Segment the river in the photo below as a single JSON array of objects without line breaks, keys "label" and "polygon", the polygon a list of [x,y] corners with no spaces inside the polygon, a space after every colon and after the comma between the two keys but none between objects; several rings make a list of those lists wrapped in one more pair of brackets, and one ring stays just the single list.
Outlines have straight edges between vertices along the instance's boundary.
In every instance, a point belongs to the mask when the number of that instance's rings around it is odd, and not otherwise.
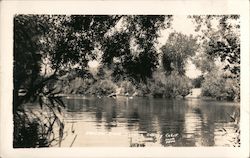
[{"label": "river", "polygon": [[231,102],[220,102],[212,100],[204,100],[192,98],[186,99],[158,99],[139,97],[129,98],[125,97],[111,98],[105,97],[101,98],[91,97],[72,97],[63,99],[66,105],[64,116],[66,136],[62,142],[61,146],[66,147],[149,147],[153,146],[160,147],[177,146],[175,147],[198,146],[234,146],[233,142],[236,136],[236,131],[239,125],[232,120],[232,115],[239,117],[239,104]]}]

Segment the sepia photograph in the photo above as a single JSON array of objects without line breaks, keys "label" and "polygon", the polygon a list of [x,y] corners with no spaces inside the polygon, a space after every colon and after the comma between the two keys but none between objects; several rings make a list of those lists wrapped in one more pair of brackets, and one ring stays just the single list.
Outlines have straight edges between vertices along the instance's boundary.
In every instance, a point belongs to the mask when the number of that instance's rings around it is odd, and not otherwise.
[{"label": "sepia photograph", "polygon": [[22,14],[14,16],[14,62],[13,117],[14,123],[13,148],[48,147],[62,147],[117,146],[125,147],[178,146],[227,146],[240,147],[240,142],[240,63],[240,26],[239,15],[189,15],[185,16],[165,15],[27,15]]},{"label": "sepia photograph", "polygon": [[[104,12],[85,11],[81,12],[25,11],[18,11],[9,17],[11,40],[7,40],[11,47],[8,60],[4,60],[4,56],[1,48],[2,65],[10,65],[8,73],[13,78],[7,78],[5,71],[1,70],[9,84],[9,93],[3,93],[7,84],[1,81],[1,138],[8,133],[6,146],[13,151],[38,151],[57,150],[65,152],[76,149],[88,153],[96,152],[100,149],[101,153],[109,153],[106,157],[116,151],[118,156],[132,157],[118,152],[121,149],[140,152],[139,157],[153,157],[155,154],[145,155],[152,150],[159,151],[155,156],[159,157],[160,152],[166,153],[174,148],[185,153],[190,149],[209,147],[210,151],[221,149],[241,152],[248,146],[249,122],[249,87],[244,87],[249,85],[249,56],[242,53],[246,51],[246,44],[242,42],[250,32],[242,33],[246,26],[241,23],[246,16],[240,12],[201,13],[187,12],[180,14],[176,12],[120,12],[114,11],[108,12],[104,8]],[[123,4],[126,9],[131,5]],[[11,121],[3,123],[5,118]],[[106,156],[101,154],[95,157]],[[123,7],[119,5],[118,9]]]}]

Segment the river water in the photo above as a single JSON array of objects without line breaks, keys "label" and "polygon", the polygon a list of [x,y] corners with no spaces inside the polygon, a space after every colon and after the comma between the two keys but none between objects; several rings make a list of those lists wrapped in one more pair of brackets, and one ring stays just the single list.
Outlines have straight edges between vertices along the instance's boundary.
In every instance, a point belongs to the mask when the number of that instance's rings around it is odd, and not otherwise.
[{"label": "river water", "polygon": [[231,117],[239,117],[239,104],[230,102],[220,102],[211,100],[191,99],[192,98],[175,100],[146,98],[142,97],[134,97],[133,99],[125,97],[111,98],[106,97],[102,98],[91,97],[87,98],[81,97],[72,97],[63,99],[66,105],[64,116],[66,136],[61,145],[61,146],[66,147],[148,147],[152,146],[161,147],[175,146],[179,147],[194,146],[233,146],[238,126]]}]

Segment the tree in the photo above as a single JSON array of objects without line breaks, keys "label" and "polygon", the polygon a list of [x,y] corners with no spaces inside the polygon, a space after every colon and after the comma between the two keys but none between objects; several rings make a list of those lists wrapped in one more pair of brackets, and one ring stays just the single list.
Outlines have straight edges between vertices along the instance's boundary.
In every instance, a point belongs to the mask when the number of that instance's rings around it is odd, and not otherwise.
[{"label": "tree", "polygon": [[[206,57],[201,60],[197,62],[203,68],[203,71],[209,73],[205,77],[205,81],[210,79],[206,79],[209,75],[215,73],[217,66],[219,69],[223,69],[222,75],[226,80],[227,82],[233,80],[235,81],[233,85],[236,96],[232,97],[239,99],[240,85],[240,26],[239,15],[205,15],[203,16],[190,16],[196,25],[196,31],[199,31],[201,33],[200,38],[204,52],[201,56]],[[221,62],[219,66],[214,63],[219,61]],[[205,64],[209,62],[213,64]]]},{"label": "tree", "polygon": [[174,32],[169,35],[169,36],[166,44],[161,48],[162,54],[162,64],[167,74],[170,74],[173,70],[177,71],[180,75],[184,75],[185,73],[185,66],[188,58],[193,57],[198,49],[197,39],[191,35],[189,36],[181,34],[181,33]]},{"label": "tree", "polygon": [[158,64],[158,55],[156,51],[155,45],[159,36],[159,30],[164,28],[168,28],[172,19],[172,16],[166,16],[146,15],[140,16],[142,15],[130,15],[128,16],[123,16],[121,20],[123,29],[114,33],[106,38],[102,47],[103,53],[103,62],[110,66],[115,64],[120,66],[114,66],[115,77],[120,73],[124,74],[128,74],[128,77],[131,77],[138,81],[144,81],[145,83],[147,77],[151,77],[154,70]]},{"label": "tree", "polygon": [[[57,125],[59,128],[59,143],[62,138],[63,125],[57,114],[55,112],[56,108],[60,112],[64,104],[59,98],[54,96],[53,90],[45,88],[51,83],[55,76],[54,74],[47,76],[41,76],[40,72],[42,63],[43,54],[39,43],[42,36],[49,32],[49,23],[47,20],[47,16],[33,15],[18,15],[14,17],[14,74],[13,107],[14,129],[14,136],[13,147],[36,147],[49,146],[55,139],[55,133],[51,129]],[[45,106],[48,111],[52,112],[52,116],[43,117],[43,113],[39,116],[30,112],[28,115],[24,108],[24,104],[31,103],[35,104],[35,102],[39,102],[41,107]],[[22,95],[19,94],[20,90],[24,91]],[[48,103],[44,101],[48,99]]]},{"label": "tree", "polygon": [[52,21],[50,32],[43,37],[43,47],[44,51],[49,52],[47,57],[50,62],[52,69],[56,69],[69,70],[73,67],[76,68],[81,69],[83,74],[87,71],[88,65],[87,66],[88,61],[95,59],[98,55],[96,50],[100,50],[100,46],[104,38],[111,28],[113,28],[119,20],[120,16],[105,15],[97,16],[87,15],[89,16],[77,15],[70,15],[68,16],[64,15],[59,16],[52,16],[48,19]]},{"label": "tree", "polygon": [[[90,15],[86,16],[78,15],[16,15],[14,18],[14,98],[13,106],[14,122],[14,143],[15,147],[32,147],[49,146],[54,141],[53,134],[53,128],[56,122],[59,128],[59,138],[62,139],[64,126],[63,123],[58,116],[61,112],[64,105],[61,99],[56,95],[61,92],[55,86],[61,81],[66,84],[71,84],[64,79],[70,81],[71,75],[77,79],[72,79],[72,83],[82,83],[86,82],[80,78],[94,78],[89,76],[88,67],[88,61],[98,58],[100,52],[103,53],[102,58],[103,65],[109,67],[113,72],[114,76],[125,74],[138,81],[146,81],[146,78],[151,76],[158,63],[158,55],[155,48],[160,29],[170,26],[171,16],[143,16],[135,15],[131,16],[121,15]],[[42,111],[49,110],[53,115],[50,117],[42,116],[38,116],[25,112],[24,106],[29,103],[36,104],[38,101]],[[103,93],[109,93],[114,91],[116,85],[110,80],[103,80],[97,85]],[[24,137],[29,137],[24,133],[36,133],[33,140],[38,143],[24,142]],[[122,21],[124,26],[121,31],[117,31],[118,23]],[[43,124],[44,120],[40,118],[48,118],[49,125]],[[20,90],[25,91],[25,94],[20,95]],[[86,90],[79,87],[79,91]],[[73,71],[77,74],[69,74]],[[31,120],[28,115],[33,116]],[[41,135],[46,135],[42,139]],[[114,63],[115,59],[118,63]]]},{"label": "tree", "polygon": [[[56,15],[16,15],[14,18],[14,94],[13,100],[14,128],[14,147],[32,147],[49,146],[55,139],[53,129],[56,122],[59,127],[59,143],[63,136],[63,130],[64,126],[58,115],[62,112],[61,108],[65,106],[60,97],[55,95],[61,91],[56,91],[55,85],[62,75],[75,68],[79,70],[78,74],[82,76],[87,73],[86,70],[88,61],[92,59],[97,55],[92,52],[101,42],[104,35],[108,32],[110,28],[114,27],[120,16],[78,16]],[[48,124],[44,124],[44,120],[42,115],[37,116],[26,112],[23,106],[28,103],[36,104],[36,102],[39,102],[42,111],[50,110],[54,116],[44,116]],[[46,67],[50,68],[50,73],[47,71],[41,71]],[[20,90],[25,91],[25,94],[19,95]],[[33,135],[26,135],[31,132]],[[25,140],[31,140],[26,143]],[[29,136],[33,139],[28,139]]]},{"label": "tree", "polygon": [[[38,43],[39,37],[43,34],[50,28],[44,23],[43,19],[38,16],[28,16],[20,15],[14,18],[14,96],[14,104],[13,111],[16,112],[17,108],[27,98],[18,98],[18,91],[20,88],[27,89],[32,89],[35,80],[39,77],[40,67],[41,55],[39,51],[39,47]],[[29,98],[31,97],[26,97]]]},{"label": "tree", "polygon": [[[231,73],[230,77],[237,78],[239,78],[240,72],[240,32],[239,15],[217,15],[215,16],[209,15],[205,16],[193,16],[189,17],[192,18],[197,25],[196,27],[196,31],[201,31],[202,33],[200,37],[203,42],[203,44],[204,52],[208,55],[213,58],[218,58],[223,62],[225,63],[224,70],[229,70]],[[216,22],[217,26],[214,26]]]}]

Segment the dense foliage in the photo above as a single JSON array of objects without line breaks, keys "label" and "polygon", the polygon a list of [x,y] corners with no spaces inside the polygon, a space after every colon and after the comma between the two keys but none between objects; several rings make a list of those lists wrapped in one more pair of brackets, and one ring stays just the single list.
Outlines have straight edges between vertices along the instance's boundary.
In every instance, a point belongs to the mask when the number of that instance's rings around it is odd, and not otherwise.
[{"label": "dense foliage", "polygon": [[160,29],[165,29],[169,27],[172,19],[171,16],[162,16],[151,15],[147,16],[123,16],[121,20],[122,29],[113,32],[111,35],[104,39],[104,43],[102,46],[103,55],[102,58],[102,62],[110,68],[113,67],[114,71],[113,76],[120,79],[125,75],[139,81],[145,82],[147,78],[152,76],[152,73],[156,68],[158,64],[158,54],[156,50],[157,38],[159,37],[159,33]]},{"label": "dense foliage", "polygon": [[[167,29],[171,26],[172,16],[157,15],[41,15],[15,15],[14,20],[14,79],[13,102],[14,126],[14,147],[38,147],[51,146],[61,142],[64,136],[64,124],[61,115],[64,105],[59,94],[77,94],[107,96],[113,93],[121,95],[132,95],[174,98],[180,96],[184,97],[188,95],[193,87],[192,82],[186,75],[186,67],[187,61],[192,61],[202,70],[204,78],[196,80],[195,86],[202,87],[204,95],[217,98],[234,100],[239,98],[240,50],[238,16],[192,16],[197,25],[197,31],[202,30],[202,34],[199,39],[193,36],[189,36],[176,32],[170,33],[165,44],[158,51],[157,46],[161,30]],[[42,110],[36,113],[26,110],[25,106],[33,106],[39,104]],[[95,60],[100,64],[96,69],[96,74],[90,71],[89,62]],[[219,23],[218,28],[213,28],[211,22],[218,19]],[[216,61],[220,60],[223,66],[218,72]],[[200,46],[197,41],[202,42]]]},{"label": "dense foliage", "polygon": [[[221,15],[213,16],[209,15],[203,16],[191,16],[191,17],[197,26],[196,31],[201,31],[200,39],[202,42],[202,48],[204,53],[199,54],[196,59],[196,64],[203,72],[208,74],[204,76],[205,78],[205,84],[202,85],[203,91],[205,91],[204,95],[211,95],[217,98],[221,98],[221,91],[226,91],[224,92],[231,93],[223,96],[227,99],[229,94],[231,100],[240,100],[240,24],[239,15]],[[214,87],[208,86],[208,82],[216,84],[219,80],[223,80],[222,85],[226,83],[230,84],[230,88],[227,86],[218,87]]]},{"label": "dense foliage", "polygon": [[[145,77],[150,77],[157,64],[157,57],[155,47],[156,40],[159,35],[159,29],[169,27],[172,16],[147,16],[103,15],[98,16],[58,15],[16,15],[14,18],[14,88],[13,95],[14,133],[14,147],[33,147],[50,146],[57,136],[52,129],[59,127],[58,133],[59,145],[63,137],[63,131],[64,127],[63,122],[59,116],[65,103],[56,95],[63,91],[67,93],[81,93],[88,90],[92,93],[105,95],[116,91],[116,86],[113,82],[113,78],[104,78],[101,74],[94,78],[88,71],[88,62],[101,56],[103,65],[108,65],[109,68],[114,67],[113,60],[117,57],[120,62],[121,67],[112,69],[112,74],[114,78],[118,78],[125,73],[139,81],[145,81]],[[25,107],[29,104],[39,104],[43,112],[47,111],[53,114],[52,119],[47,120],[38,115],[31,116],[30,112],[25,111]],[[116,25],[121,22],[124,30],[119,30]],[[126,89],[129,87],[124,84],[120,84]],[[138,47],[135,51],[131,51],[133,47]],[[33,134],[31,137],[29,133]],[[74,73],[71,73],[72,69]]]},{"label": "dense foliage", "polygon": [[202,84],[204,80],[204,76],[202,75],[201,75],[196,78],[192,79],[192,84],[194,87],[195,88],[201,88]]},{"label": "dense foliage", "polygon": [[[52,26],[55,26],[49,22],[48,23],[49,16],[27,15],[20,15],[14,18],[14,82],[13,99],[14,133],[14,147],[41,147],[50,146],[55,141],[59,143],[62,139],[64,126],[62,121],[60,118],[61,108],[64,107],[64,103],[56,96],[56,94],[50,85],[54,83],[56,79],[57,68],[49,75],[44,75],[40,74],[43,61],[43,57],[47,55],[43,51],[44,48],[41,44],[41,38],[49,33]],[[51,113],[54,115],[43,117],[43,113],[33,114],[33,111],[26,111],[25,107],[30,104],[39,104],[41,107],[41,111]],[[55,127],[60,129],[56,132],[54,131]]]},{"label": "dense foliage", "polygon": [[197,39],[191,35],[189,36],[180,33],[174,32],[169,35],[167,42],[161,49],[162,53],[163,51],[162,63],[164,68],[167,73],[170,73],[175,70],[175,71],[179,73],[179,75],[185,75],[185,70],[187,59],[195,55],[195,54],[198,49]]},{"label": "dense foliage", "polygon": [[[205,78],[202,84],[202,94],[205,96],[207,96],[218,99],[219,100],[233,100],[238,99],[240,98],[236,98],[240,95],[239,92],[239,87],[237,87],[237,80],[234,80],[230,78],[227,78],[223,77],[223,73],[214,71],[210,73],[206,75],[205,74]],[[218,69],[217,71],[219,71]]]}]

